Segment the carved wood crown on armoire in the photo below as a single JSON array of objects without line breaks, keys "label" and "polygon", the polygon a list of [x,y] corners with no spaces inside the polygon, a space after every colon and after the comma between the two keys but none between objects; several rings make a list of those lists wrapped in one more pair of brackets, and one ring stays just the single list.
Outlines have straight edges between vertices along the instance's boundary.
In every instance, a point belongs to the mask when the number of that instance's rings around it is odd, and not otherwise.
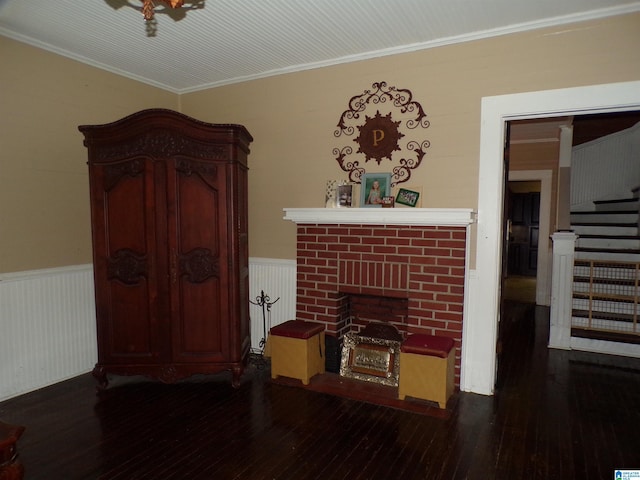
[{"label": "carved wood crown on armoire", "polygon": [[150,108],[109,124],[80,126],[88,152],[98,346],[98,361],[93,371],[101,389],[108,387],[108,375],[143,375],[169,383],[196,374],[210,374],[231,370],[233,386],[238,386],[250,351],[248,280],[248,253],[247,158],[252,137],[242,125],[209,124],[169,110]]}]

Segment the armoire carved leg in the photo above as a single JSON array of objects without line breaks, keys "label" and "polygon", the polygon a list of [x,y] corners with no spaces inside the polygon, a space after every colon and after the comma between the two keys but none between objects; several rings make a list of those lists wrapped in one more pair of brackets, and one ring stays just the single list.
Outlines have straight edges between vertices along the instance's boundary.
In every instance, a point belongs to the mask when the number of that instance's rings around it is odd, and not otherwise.
[{"label": "armoire carved leg", "polygon": [[18,457],[17,443],[25,428],[24,426],[12,425],[0,422],[0,480],[22,480],[24,477],[24,468]]},{"label": "armoire carved leg", "polygon": [[0,480],[22,480],[24,477],[24,468],[22,464],[17,460],[12,463],[4,464],[0,465]]},{"label": "armoire carved leg", "polygon": [[108,377],[106,372],[104,368],[100,366],[96,366],[92,372],[93,377],[97,380],[98,384],[96,388],[97,388],[98,392],[102,391],[106,389],[108,385]]},{"label": "armoire carved leg", "polygon": [[244,369],[242,366],[236,366],[232,367],[232,384],[233,388],[239,388],[240,384],[241,377],[243,373]]}]

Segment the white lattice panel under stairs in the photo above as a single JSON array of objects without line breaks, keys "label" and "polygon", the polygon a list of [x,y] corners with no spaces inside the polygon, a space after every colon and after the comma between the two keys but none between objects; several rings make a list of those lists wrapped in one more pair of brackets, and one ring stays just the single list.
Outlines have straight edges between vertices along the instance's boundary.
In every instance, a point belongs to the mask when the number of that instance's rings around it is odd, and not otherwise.
[{"label": "white lattice panel under stairs", "polygon": [[577,261],[574,268],[573,303],[572,327],[581,329],[620,334],[640,335],[640,329],[638,325],[640,293],[640,263],[628,262]]}]

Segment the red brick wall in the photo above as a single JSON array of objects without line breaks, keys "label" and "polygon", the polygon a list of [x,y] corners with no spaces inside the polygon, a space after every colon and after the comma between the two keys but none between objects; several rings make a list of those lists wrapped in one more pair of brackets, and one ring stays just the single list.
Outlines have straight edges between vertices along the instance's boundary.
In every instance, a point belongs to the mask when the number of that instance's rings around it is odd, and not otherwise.
[{"label": "red brick wall", "polygon": [[[456,377],[458,383],[462,332],[466,231],[464,227],[418,226],[326,225],[298,225],[297,242],[297,319],[325,323],[327,334],[340,338],[352,329],[349,309],[350,295],[363,296],[379,296],[398,299],[406,308],[403,325],[395,316],[391,321],[404,333],[425,333],[452,337],[456,342]],[[359,331],[361,321],[352,327]]]}]

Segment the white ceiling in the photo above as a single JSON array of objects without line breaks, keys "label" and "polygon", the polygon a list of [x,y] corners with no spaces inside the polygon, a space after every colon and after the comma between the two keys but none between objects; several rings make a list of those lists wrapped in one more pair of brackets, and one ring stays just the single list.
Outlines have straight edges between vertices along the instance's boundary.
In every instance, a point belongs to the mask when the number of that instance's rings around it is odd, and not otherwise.
[{"label": "white ceiling", "polygon": [[640,1],[632,0],[199,0],[187,0],[186,5],[204,3],[203,8],[170,13],[184,17],[177,21],[165,14],[156,13],[156,36],[147,36],[142,14],[131,6],[140,6],[140,0],[0,0],[0,34],[58,53],[65,56],[175,92],[181,93],[268,76],[514,32],[640,11]]}]

